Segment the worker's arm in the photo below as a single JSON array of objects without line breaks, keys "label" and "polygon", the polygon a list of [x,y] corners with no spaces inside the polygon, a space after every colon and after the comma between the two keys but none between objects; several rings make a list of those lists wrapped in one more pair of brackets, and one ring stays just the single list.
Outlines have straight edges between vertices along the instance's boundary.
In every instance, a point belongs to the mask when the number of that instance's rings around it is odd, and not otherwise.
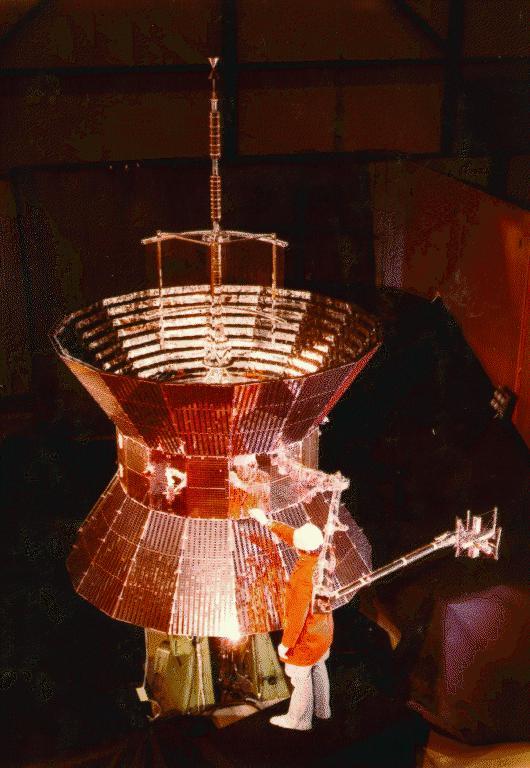
[{"label": "worker's arm", "polygon": [[270,522],[269,526],[270,530],[287,544],[292,547],[294,546],[293,541],[293,537],[295,529],[289,525],[279,522]]},{"label": "worker's arm", "polygon": [[264,526],[267,527],[276,535],[290,546],[293,547],[293,537],[295,529],[289,525],[279,522],[269,520],[263,510],[259,508],[253,508],[249,510],[249,516]]}]

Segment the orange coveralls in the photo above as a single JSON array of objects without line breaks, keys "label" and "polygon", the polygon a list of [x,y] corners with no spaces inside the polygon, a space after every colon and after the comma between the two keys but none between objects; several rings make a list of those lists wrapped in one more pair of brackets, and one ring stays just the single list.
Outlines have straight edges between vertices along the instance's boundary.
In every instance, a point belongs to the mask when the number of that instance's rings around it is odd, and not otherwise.
[{"label": "orange coveralls", "polygon": [[[314,706],[316,717],[327,718],[332,714],[329,707],[329,682],[325,664],[333,638],[333,620],[332,613],[314,614],[311,610],[313,583],[313,574],[318,558],[318,552],[312,553],[302,552],[286,586],[284,622],[284,630],[281,644],[289,649],[287,657],[281,658],[285,663],[286,674],[290,677],[294,688],[287,717],[293,728],[310,729]],[[289,545],[293,546],[294,528],[279,522],[275,522],[270,525],[270,530]]]},{"label": "orange coveralls", "polygon": [[[318,560],[318,553],[305,553],[301,554],[286,586],[284,624],[284,630],[281,643],[290,649],[288,657],[282,660],[297,666],[310,666],[316,663],[330,647],[333,639],[333,622],[332,613],[316,614],[311,613],[311,604],[313,585],[313,572]],[[292,547],[294,528],[275,521],[270,527],[271,531]]]}]

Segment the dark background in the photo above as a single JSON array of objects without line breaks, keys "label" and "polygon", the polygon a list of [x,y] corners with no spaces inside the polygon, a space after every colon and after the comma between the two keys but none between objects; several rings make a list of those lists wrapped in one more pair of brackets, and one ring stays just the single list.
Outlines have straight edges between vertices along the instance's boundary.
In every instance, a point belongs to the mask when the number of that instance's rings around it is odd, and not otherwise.
[{"label": "dark background", "polygon": [[[382,759],[409,766],[414,747],[426,739],[424,726],[395,706],[409,697],[422,642],[428,633],[434,596],[500,583],[518,585],[524,578],[527,448],[510,422],[494,421],[489,402],[496,380],[487,374],[444,306],[386,288],[378,276],[379,230],[375,223],[374,167],[394,178],[411,162],[462,181],[455,202],[467,201],[471,186],[495,196],[503,210],[527,206],[528,149],[527,138],[528,3],[520,1],[368,0],[324,3],[243,1],[185,2],[19,0],[0,4],[0,386],[2,529],[5,597],[2,604],[2,684],[8,706],[4,727],[5,765],[56,756],[131,734],[143,744],[145,718],[134,697],[143,662],[142,631],[108,619],[74,595],[63,564],[76,532],[115,469],[113,427],[54,355],[47,334],[61,316],[98,298],[143,287],[153,268],[138,241],[158,229],[183,230],[208,226],[207,160],[208,55],[222,55],[223,127],[223,223],[231,228],[276,232],[291,243],[286,255],[286,284],[352,299],[378,314],[385,324],[385,345],[336,409],[322,436],[322,466],[352,478],[346,502],[373,542],[375,565],[422,543],[451,526],[455,514],[499,506],[506,531],[499,564],[441,560],[414,568],[379,592],[380,599],[396,609],[405,637],[396,663],[384,634],[351,608],[337,614],[337,662],[331,673],[342,721],[374,731]],[[511,705],[468,733],[455,723],[458,737],[477,743],[522,739],[525,719],[516,669]],[[194,766],[202,764],[204,734],[180,745]],[[180,735],[157,734],[171,746]],[[366,710],[355,709],[356,698],[368,702]],[[427,244],[423,258],[436,259]],[[133,765],[130,755],[116,765]],[[484,249],[485,264],[495,255]]]}]

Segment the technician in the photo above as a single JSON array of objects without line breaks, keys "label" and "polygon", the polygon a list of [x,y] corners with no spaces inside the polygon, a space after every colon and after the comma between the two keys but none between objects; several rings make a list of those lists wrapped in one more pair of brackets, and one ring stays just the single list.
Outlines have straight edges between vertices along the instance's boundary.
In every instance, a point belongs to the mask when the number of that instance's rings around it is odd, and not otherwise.
[{"label": "technician", "polygon": [[270,718],[271,724],[288,729],[307,730],[312,728],[313,713],[320,719],[331,718],[329,679],[325,663],[329,656],[333,635],[333,620],[331,612],[318,614],[312,612],[313,575],[323,541],[323,536],[319,528],[310,523],[295,529],[283,523],[270,521],[262,509],[254,508],[249,511],[249,515],[260,524],[267,527],[276,535],[297,551],[298,560],[286,585],[283,637],[278,647],[279,659],[285,663],[285,671],[291,681],[293,688],[289,709],[286,714]]}]

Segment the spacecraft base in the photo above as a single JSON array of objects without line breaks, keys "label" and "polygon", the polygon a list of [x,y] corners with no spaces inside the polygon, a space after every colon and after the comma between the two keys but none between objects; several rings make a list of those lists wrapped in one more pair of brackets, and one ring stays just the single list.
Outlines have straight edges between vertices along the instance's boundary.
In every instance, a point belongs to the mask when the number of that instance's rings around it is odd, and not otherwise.
[{"label": "spacecraft base", "polygon": [[232,721],[259,709],[268,702],[272,703],[289,697],[289,690],[270,637],[266,632],[231,641],[223,638],[172,636],[162,632],[148,629],[146,633],[146,686],[153,717],[166,716],[177,714],[206,714],[224,707],[230,710],[245,703],[251,704],[242,713],[229,712],[228,718]]}]

